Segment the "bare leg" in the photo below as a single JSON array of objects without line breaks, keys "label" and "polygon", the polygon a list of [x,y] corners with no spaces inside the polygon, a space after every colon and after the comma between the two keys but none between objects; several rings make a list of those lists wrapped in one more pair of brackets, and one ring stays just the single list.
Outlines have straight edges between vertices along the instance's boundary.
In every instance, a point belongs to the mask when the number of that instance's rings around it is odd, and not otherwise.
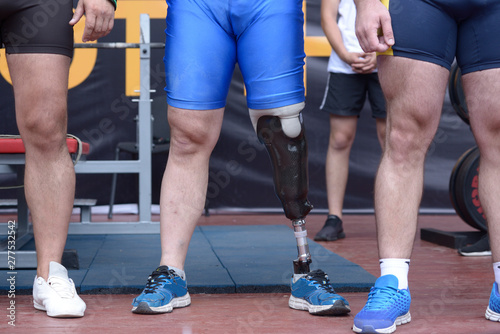
[{"label": "bare leg", "polygon": [[8,65],[13,81],[17,123],[26,148],[25,191],[28,205],[32,215],[38,262],[37,275],[47,280],[50,261],[61,262],[68,231],[68,226],[73,206],[75,183],[75,171],[66,146],[67,122],[67,93],[70,58],[62,55],[44,54],[16,54],[7,56]]},{"label": "bare leg", "polygon": [[349,160],[350,153],[355,136],[357,123],[357,116],[338,116],[330,115],[330,132],[329,143],[326,160],[326,180],[329,214],[342,218],[342,212],[346,186],[348,178]]},{"label": "bare leg", "polygon": [[168,114],[169,123],[171,128],[171,145],[165,173],[163,177],[160,202],[161,208],[160,212],[161,234],[162,255],[160,264],[183,269],[191,237],[204,208],[208,183],[208,176],[209,158],[219,136],[223,118],[224,109],[208,110],[188,110],[169,107]]},{"label": "bare leg", "polygon": [[375,191],[375,205],[379,254],[380,258],[410,258],[416,233],[418,210],[422,194],[424,162],[427,150],[437,129],[448,77],[448,70],[434,64],[404,58],[381,56],[379,60],[379,76],[387,101],[388,118],[386,146],[376,178]]},{"label": "bare leg", "polygon": [[500,213],[498,209],[500,202],[500,191],[498,187],[500,183],[500,174],[498,170],[500,166],[500,115],[498,111],[500,110],[500,83],[498,80],[500,73],[500,69],[488,70],[470,73],[463,76],[464,89],[467,99],[471,127],[481,154],[480,158],[479,191],[481,203],[488,221],[488,229],[493,260],[493,262],[500,262]]}]

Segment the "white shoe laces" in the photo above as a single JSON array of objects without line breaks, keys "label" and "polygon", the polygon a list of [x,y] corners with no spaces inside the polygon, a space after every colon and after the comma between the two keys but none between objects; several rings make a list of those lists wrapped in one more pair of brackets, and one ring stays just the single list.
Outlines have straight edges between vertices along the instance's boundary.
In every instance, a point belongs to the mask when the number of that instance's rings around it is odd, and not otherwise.
[{"label": "white shoe laces", "polygon": [[49,278],[47,282],[50,287],[62,298],[65,298],[70,299],[74,297],[75,292],[74,288],[73,281],[70,279],[67,280],[62,278],[53,276]]}]

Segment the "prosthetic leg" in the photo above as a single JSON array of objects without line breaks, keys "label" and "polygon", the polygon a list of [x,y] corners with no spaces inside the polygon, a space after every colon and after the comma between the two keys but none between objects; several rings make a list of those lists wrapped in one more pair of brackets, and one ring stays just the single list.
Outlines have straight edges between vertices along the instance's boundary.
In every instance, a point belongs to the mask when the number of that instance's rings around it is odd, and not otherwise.
[{"label": "prosthetic leg", "polygon": [[305,274],[310,272],[311,257],[307,241],[307,232],[305,228],[305,216],[311,211],[312,206],[307,199],[308,187],[307,152],[307,145],[304,133],[304,128],[300,113],[304,107],[304,103],[272,109],[258,110],[250,109],[250,116],[259,139],[266,147],[273,166],[274,174],[275,191],[282,204],[286,217],[292,220],[295,236],[297,241],[298,257],[294,262],[294,274]]}]

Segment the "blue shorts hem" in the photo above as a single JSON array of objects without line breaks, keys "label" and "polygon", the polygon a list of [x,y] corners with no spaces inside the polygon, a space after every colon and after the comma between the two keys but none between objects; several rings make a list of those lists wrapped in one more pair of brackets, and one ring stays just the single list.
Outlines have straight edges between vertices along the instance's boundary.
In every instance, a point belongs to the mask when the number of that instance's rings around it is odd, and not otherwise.
[{"label": "blue shorts hem", "polygon": [[461,70],[462,75],[469,73],[486,70],[491,69],[500,68],[500,61],[496,62],[494,62],[486,64],[477,64],[469,66],[464,66]]},{"label": "blue shorts hem", "polygon": [[226,101],[213,102],[200,102],[184,101],[172,99],[167,97],[167,101],[168,105],[177,108],[192,110],[206,110],[219,109],[225,107],[226,103]]},{"label": "blue shorts hem", "polygon": [[441,66],[451,71],[451,67],[452,63],[450,63],[441,59],[431,56],[419,54],[409,53],[411,52],[395,51],[394,49],[394,56],[401,57],[418,60],[433,63],[437,65]]},{"label": "blue shorts hem", "polygon": [[257,101],[252,102],[248,101],[247,103],[249,108],[258,110],[262,109],[266,109],[277,108],[291,105],[303,102],[305,101],[305,97],[302,95],[303,96],[292,98],[288,98],[284,100],[277,101],[273,101],[269,102],[270,101],[262,102],[255,102]]}]

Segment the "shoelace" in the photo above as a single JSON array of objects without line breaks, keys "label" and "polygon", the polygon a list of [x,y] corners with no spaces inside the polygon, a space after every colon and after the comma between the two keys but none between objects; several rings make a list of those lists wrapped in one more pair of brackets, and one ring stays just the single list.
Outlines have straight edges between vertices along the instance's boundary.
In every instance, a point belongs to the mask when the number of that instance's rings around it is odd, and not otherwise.
[{"label": "shoelace", "polygon": [[70,299],[74,297],[74,292],[73,283],[71,279],[68,280],[63,278],[52,276],[54,277],[49,277],[49,278],[47,282],[50,287],[62,298],[66,298]]},{"label": "shoelace", "polygon": [[154,271],[148,278],[148,280],[146,286],[144,290],[145,293],[154,293],[157,288],[161,286],[161,284],[167,280],[168,279],[174,279],[177,275],[174,270],[170,269],[168,271],[164,270],[160,271]]},{"label": "shoelace", "polygon": [[382,309],[390,301],[396,299],[396,294],[398,290],[392,287],[383,287],[377,288],[373,287],[370,292],[368,298],[367,302],[365,306],[366,309]]},{"label": "shoelace", "polygon": [[314,282],[321,286],[321,288],[327,291],[327,292],[335,294],[336,293],[334,290],[333,286],[332,286],[326,273],[319,269],[316,270],[311,272],[307,275],[306,279]]}]

